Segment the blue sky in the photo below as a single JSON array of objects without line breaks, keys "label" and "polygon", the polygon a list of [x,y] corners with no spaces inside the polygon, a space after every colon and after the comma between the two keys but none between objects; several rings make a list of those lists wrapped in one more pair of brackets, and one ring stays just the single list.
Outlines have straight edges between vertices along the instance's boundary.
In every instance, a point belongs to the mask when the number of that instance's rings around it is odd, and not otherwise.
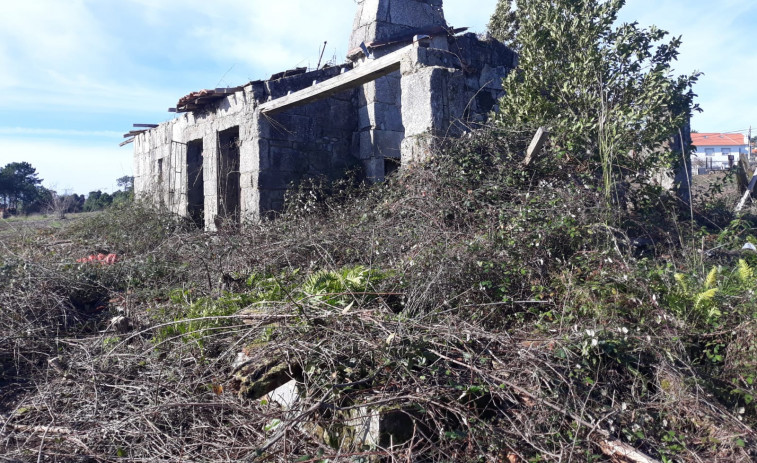
[{"label": "blue sky", "polygon": [[[158,123],[173,117],[167,110],[182,96],[197,89],[239,85],[293,67],[317,64],[319,47],[328,40],[325,59],[343,60],[355,10],[355,0],[41,0],[27,0],[4,3],[0,23],[0,164],[26,160],[36,167],[46,187],[85,193],[95,189],[116,190],[115,179],[132,173],[132,147],[117,147],[133,123]],[[704,113],[695,117],[693,127],[701,131],[735,131],[757,123],[757,86],[752,84],[757,71],[757,0],[723,0],[716,2],[700,0],[629,0],[621,20],[637,20],[644,26],[654,24],[682,36],[684,42],[676,72],[688,73],[696,69],[705,73],[696,89]],[[483,31],[497,0],[444,0],[448,23]]]}]

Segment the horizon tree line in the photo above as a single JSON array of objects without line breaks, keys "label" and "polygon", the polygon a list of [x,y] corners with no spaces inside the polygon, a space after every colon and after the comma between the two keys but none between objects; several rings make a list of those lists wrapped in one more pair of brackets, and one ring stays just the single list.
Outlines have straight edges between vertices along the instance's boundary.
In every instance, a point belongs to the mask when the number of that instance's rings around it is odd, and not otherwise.
[{"label": "horizon tree line", "polygon": [[43,212],[55,212],[61,214],[102,210],[112,205],[125,203],[133,200],[133,176],[124,176],[116,180],[119,190],[111,194],[98,190],[92,191],[85,195],[68,192],[61,194],[52,189],[42,186],[43,179],[39,178],[37,171],[29,162],[10,162],[0,169],[0,207],[5,215],[38,213]]}]

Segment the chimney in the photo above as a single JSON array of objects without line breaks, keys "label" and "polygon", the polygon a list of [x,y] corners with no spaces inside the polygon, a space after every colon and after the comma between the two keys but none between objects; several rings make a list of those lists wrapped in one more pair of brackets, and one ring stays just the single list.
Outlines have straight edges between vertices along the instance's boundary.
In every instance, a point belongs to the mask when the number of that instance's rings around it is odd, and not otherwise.
[{"label": "chimney", "polygon": [[358,0],[358,7],[349,44],[350,55],[359,48],[361,44],[384,43],[390,42],[400,39],[411,38],[415,33],[447,27],[443,11],[443,0]]}]

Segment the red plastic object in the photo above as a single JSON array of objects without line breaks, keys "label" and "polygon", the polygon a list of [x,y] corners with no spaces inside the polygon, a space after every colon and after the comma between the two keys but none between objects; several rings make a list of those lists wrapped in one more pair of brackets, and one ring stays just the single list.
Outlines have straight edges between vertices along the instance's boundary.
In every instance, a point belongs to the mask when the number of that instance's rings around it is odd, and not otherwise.
[{"label": "red plastic object", "polygon": [[100,253],[95,255],[91,255],[85,258],[77,259],[76,263],[98,263],[102,265],[110,265],[115,264],[119,260],[117,254],[104,254]]}]

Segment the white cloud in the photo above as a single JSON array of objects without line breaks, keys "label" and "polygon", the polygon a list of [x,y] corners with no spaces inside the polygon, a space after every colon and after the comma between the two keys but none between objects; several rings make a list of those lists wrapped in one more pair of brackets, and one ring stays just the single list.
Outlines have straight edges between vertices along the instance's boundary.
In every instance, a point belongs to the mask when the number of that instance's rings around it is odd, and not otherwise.
[{"label": "white cloud", "polygon": [[48,70],[56,70],[60,72],[81,72],[85,69],[93,74],[107,62],[107,54],[110,48],[107,34],[101,30],[97,20],[89,11],[83,1],[35,0],[27,1],[9,2],[3,5],[3,13],[0,17],[0,40],[4,45],[5,59],[10,61],[15,65],[1,69],[2,81],[16,81],[27,82],[36,78]]},{"label": "white cloud", "polygon": [[19,108],[26,110],[108,113],[116,113],[144,111],[149,108],[160,108],[164,110],[175,103],[178,97],[171,89],[149,87],[141,84],[137,85],[109,80],[94,79],[85,74],[69,75],[51,71],[44,80],[32,81],[15,86],[13,91],[6,94],[0,101],[0,110],[12,111]]}]

